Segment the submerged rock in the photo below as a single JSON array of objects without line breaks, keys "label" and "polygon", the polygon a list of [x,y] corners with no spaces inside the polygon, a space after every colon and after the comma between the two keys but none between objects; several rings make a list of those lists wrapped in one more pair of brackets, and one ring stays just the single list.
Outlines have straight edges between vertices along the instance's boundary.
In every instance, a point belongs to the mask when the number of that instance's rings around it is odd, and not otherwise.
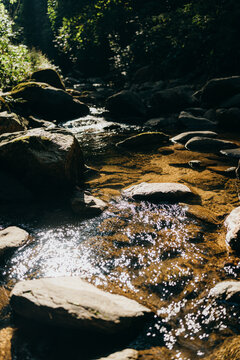
[{"label": "submerged rock", "polygon": [[78,142],[74,136],[68,131],[61,129],[55,129],[47,130],[39,128],[26,131],[2,135],[0,137],[0,165],[28,188],[32,190],[36,193],[44,193],[48,194],[63,189],[70,189],[76,184],[80,184],[83,180],[84,167],[83,156]]},{"label": "submerged rock", "polygon": [[209,356],[205,357],[204,356],[204,360],[239,360],[240,358],[240,336],[236,336],[228,338],[222,343],[222,344],[215,349],[214,350]]},{"label": "submerged rock", "polygon": [[3,256],[6,252],[10,250],[14,250],[19,247],[24,245],[29,239],[29,233],[24,230],[20,228],[13,226],[5,228],[5,229],[0,231],[0,256]]},{"label": "submerged rock", "polygon": [[160,202],[167,201],[174,202],[185,201],[190,198],[191,199],[197,196],[187,187],[188,186],[178,183],[146,183],[144,182],[137,185],[134,185],[122,191],[122,196],[130,198],[137,200],[142,200],[156,202]]},{"label": "submerged rock", "polygon": [[107,204],[103,201],[102,200],[84,192],[80,192],[75,193],[75,194],[71,200],[71,205],[73,212],[83,217],[92,217],[99,215],[107,208]]},{"label": "submerged rock", "polygon": [[144,133],[138,134],[130,137],[122,141],[117,143],[116,146],[132,150],[137,149],[149,149],[163,146],[164,144],[165,146],[169,139],[169,136],[161,132],[146,132]]},{"label": "submerged rock", "polygon": [[230,141],[227,141],[218,139],[214,139],[206,137],[194,137],[188,141],[185,145],[186,149],[187,149],[191,151],[204,152],[211,152],[216,153],[224,149],[237,148],[236,144]]},{"label": "submerged rock", "polygon": [[86,115],[90,112],[88,106],[75,99],[70,95],[62,89],[58,89],[47,84],[38,82],[28,82],[24,83],[21,83],[14,88],[8,93],[4,94],[4,96],[10,96],[16,99],[22,99],[25,101],[21,105],[22,111],[32,115],[38,116],[45,120],[56,120],[57,122],[70,120],[78,118]]},{"label": "submerged rock", "polygon": [[224,224],[227,228],[227,232],[225,240],[228,246],[232,249],[238,252],[240,251],[240,206],[231,211],[231,212],[227,217],[224,223]]},{"label": "submerged rock", "polygon": [[217,134],[216,132],[208,131],[191,131],[187,132],[184,132],[177,135],[170,139],[173,143],[179,143],[184,145],[192,138],[197,136],[201,136],[206,137],[213,138],[217,136]]},{"label": "submerged rock", "polygon": [[124,90],[120,92],[109,97],[106,101],[106,107],[113,115],[118,117],[125,116],[136,116],[145,117],[147,112],[147,109],[145,105],[142,101],[138,94],[134,92],[128,90]]},{"label": "submerged rock", "polygon": [[31,80],[34,81],[38,82],[45,83],[59,89],[65,90],[65,87],[63,81],[60,76],[58,72],[56,70],[49,68],[48,69],[44,69],[36,71],[31,75]]},{"label": "submerged rock", "polygon": [[240,304],[240,281],[228,280],[230,281],[223,281],[219,283],[213,288],[211,289],[209,293],[209,297],[218,300],[237,303]]},{"label": "submerged rock", "polygon": [[11,306],[15,312],[24,317],[56,326],[71,328],[77,328],[86,331],[96,332],[106,334],[116,334],[127,330],[130,334],[132,330],[137,328],[146,318],[151,313],[149,309],[141,305],[135,301],[122,296],[109,293],[99,289],[78,277],[62,277],[58,278],[51,278],[23,281],[16,284],[11,294]]},{"label": "submerged rock", "polygon": [[193,115],[184,111],[182,111],[179,116],[179,122],[186,128],[190,130],[212,130],[216,129],[216,123],[213,122],[207,119],[206,118],[193,116]]},{"label": "submerged rock", "polygon": [[0,135],[4,133],[10,133],[25,130],[26,128],[26,127],[20,117],[13,113],[9,113],[6,111],[2,112],[0,112]]},{"label": "submerged rock", "polygon": [[137,351],[133,349],[125,349],[125,350],[114,353],[106,357],[97,359],[98,360],[137,360],[138,358],[138,351]]}]

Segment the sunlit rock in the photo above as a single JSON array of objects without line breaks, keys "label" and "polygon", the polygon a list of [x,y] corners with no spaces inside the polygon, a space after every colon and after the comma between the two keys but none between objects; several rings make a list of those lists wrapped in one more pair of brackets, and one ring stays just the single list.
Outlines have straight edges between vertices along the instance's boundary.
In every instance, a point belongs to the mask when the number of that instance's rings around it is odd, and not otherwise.
[{"label": "sunlit rock", "polygon": [[4,255],[8,250],[13,250],[19,247],[24,245],[28,240],[29,238],[29,233],[24,230],[20,228],[13,226],[12,226],[0,231],[0,256]]},{"label": "sunlit rock", "polygon": [[37,193],[49,193],[57,191],[60,189],[70,189],[76,184],[83,182],[84,167],[83,156],[78,142],[72,134],[62,129],[55,129],[47,130],[39,128],[26,131],[0,135],[0,160],[1,166],[27,187]]},{"label": "sunlit rock", "polygon": [[214,139],[206,137],[197,136],[192,138],[185,144],[186,149],[193,151],[210,153],[217,153],[225,149],[237,148],[238,145],[230,141],[227,141],[218,139]]},{"label": "sunlit rock", "polygon": [[160,202],[167,201],[174,202],[185,201],[193,198],[197,196],[185,185],[178,183],[146,183],[144,182],[137,185],[134,185],[122,191],[122,195],[125,197],[130,198],[137,200],[143,200],[155,202]]},{"label": "sunlit rock", "polygon": [[240,281],[228,280],[230,281],[223,281],[219,283],[213,288],[211,289],[209,293],[209,297],[217,300],[221,300],[229,302],[238,303],[240,303]]},{"label": "sunlit rock", "polygon": [[102,200],[84,192],[77,191],[74,195],[71,200],[71,205],[72,209],[74,212],[82,217],[92,217],[99,215],[107,208],[107,204],[103,201]]},{"label": "sunlit rock", "polygon": [[133,349],[125,349],[125,350],[114,353],[106,357],[103,357],[96,360],[137,360],[138,358],[138,351],[137,351]]},{"label": "sunlit rock", "polygon": [[8,93],[2,95],[5,96],[10,96],[16,99],[21,99],[25,101],[17,106],[21,107],[21,111],[28,114],[40,117],[45,120],[56,120],[57,122],[70,120],[78,118],[86,115],[90,112],[88,106],[75,99],[69,94],[62,89],[58,89],[47,84],[38,82],[27,82],[18,84],[15,88]]},{"label": "sunlit rock", "polygon": [[227,217],[224,223],[227,228],[227,232],[226,237],[225,239],[228,246],[232,249],[239,252],[240,250],[240,206],[232,210],[232,211]]},{"label": "sunlit rock", "polygon": [[106,107],[113,115],[118,117],[125,116],[136,116],[145,117],[147,112],[147,109],[145,105],[142,101],[138,94],[134,92],[128,90],[124,90],[120,92],[109,97],[106,101]]},{"label": "sunlit rock", "polygon": [[149,149],[163,146],[164,144],[165,146],[169,139],[169,136],[161,132],[147,132],[132,136],[122,141],[117,143],[116,146],[132,150],[136,149],[137,150],[145,149]]},{"label": "sunlit rock", "polygon": [[194,116],[188,112],[182,111],[179,116],[179,123],[183,125],[186,129],[191,130],[204,130],[202,131],[215,130],[216,128],[216,123],[213,122],[203,117],[198,117]]},{"label": "sunlit rock", "polygon": [[26,123],[25,125],[23,119],[19,117],[15,114],[13,113],[9,113],[6,111],[2,112],[0,112],[0,135],[4,133],[10,133],[25,130],[26,128]]},{"label": "sunlit rock", "polygon": [[24,281],[17,283],[11,294],[11,303],[13,310],[21,316],[56,326],[80,329],[99,333],[114,334],[127,330],[130,334],[133,329],[138,327],[151,313],[149,309],[141,305],[135,301],[119,295],[108,293],[100,289],[77,277],[64,277],[60,278],[50,278]]},{"label": "sunlit rock", "polygon": [[213,138],[217,136],[217,134],[216,132],[208,131],[191,131],[187,132],[184,132],[177,135],[170,139],[173,143],[179,143],[185,145],[190,139],[194,137],[201,136],[206,137]]}]

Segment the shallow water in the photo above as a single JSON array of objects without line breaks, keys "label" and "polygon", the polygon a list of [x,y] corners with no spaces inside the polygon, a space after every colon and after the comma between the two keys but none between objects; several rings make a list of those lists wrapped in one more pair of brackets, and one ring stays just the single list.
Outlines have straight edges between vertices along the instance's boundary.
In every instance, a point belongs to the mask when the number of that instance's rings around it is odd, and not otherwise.
[{"label": "shallow water", "polygon": [[[140,350],[156,347],[164,347],[170,350],[171,359],[184,360],[202,358],[214,349],[216,345],[229,336],[239,333],[239,310],[236,306],[213,302],[208,299],[208,292],[216,283],[224,279],[239,279],[240,263],[236,258],[231,256],[218,245],[217,240],[221,235],[221,229],[191,218],[187,214],[187,206],[164,204],[156,205],[145,202],[130,202],[120,197],[113,198],[108,209],[99,217],[82,221],[63,210],[54,210],[43,213],[41,217],[29,220],[24,218],[17,224],[30,232],[35,240],[16,251],[2,270],[4,283],[13,285],[16,281],[42,277],[79,276],[105,289],[132,297],[155,311],[154,321],[146,326],[130,346]],[[113,145],[119,137],[123,137],[138,130],[137,126],[126,126],[107,122],[99,115],[101,109],[84,118],[63,124],[76,135],[81,142],[84,151],[90,159],[90,153],[99,159],[107,152],[111,154]],[[115,166],[121,162],[121,153],[117,154],[115,150],[114,155]],[[29,352],[27,357],[31,360],[35,359]],[[3,217],[0,222],[3,226],[6,222]],[[18,360],[22,357],[14,357]]]}]

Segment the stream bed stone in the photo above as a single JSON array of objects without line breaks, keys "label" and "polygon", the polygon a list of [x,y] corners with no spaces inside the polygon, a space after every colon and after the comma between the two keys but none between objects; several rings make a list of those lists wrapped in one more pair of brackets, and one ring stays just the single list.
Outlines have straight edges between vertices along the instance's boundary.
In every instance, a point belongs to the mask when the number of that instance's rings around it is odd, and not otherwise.
[{"label": "stream bed stone", "polygon": [[29,233],[24,230],[20,228],[13,226],[9,227],[5,229],[0,231],[0,256],[4,255],[8,250],[13,250],[19,247],[24,245],[29,239]]}]

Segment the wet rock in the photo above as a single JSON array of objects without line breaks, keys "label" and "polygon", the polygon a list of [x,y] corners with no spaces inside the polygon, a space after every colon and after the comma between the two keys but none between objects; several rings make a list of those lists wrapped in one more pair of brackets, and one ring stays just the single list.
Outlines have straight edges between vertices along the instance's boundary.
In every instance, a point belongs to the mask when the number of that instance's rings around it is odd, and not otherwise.
[{"label": "wet rock", "polygon": [[190,130],[212,130],[216,129],[216,124],[213,122],[207,119],[202,117],[198,117],[191,115],[191,114],[184,111],[182,111],[179,116],[179,122],[186,128]]},{"label": "wet rock", "polygon": [[0,176],[0,198],[1,204],[16,203],[27,203],[33,200],[33,195],[29,189],[16,179],[8,173],[2,170],[1,169]]},{"label": "wet rock", "polygon": [[188,162],[189,166],[193,169],[198,170],[202,168],[202,162],[198,160],[192,160]]},{"label": "wet rock", "polygon": [[220,153],[228,157],[233,158],[240,159],[240,148],[233,148],[235,149],[231,149],[221,150]]},{"label": "wet rock", "polygon": [[227,232],[225,240],[227,244],[231,249],[236,251],[239,252],[240,250],[240,207],[238,207],[231,211],[231,212],[227,217],[224,223],[224,224],[227,228]]},{"label": "wet rock", "polygon": [[239,131],[240,129],[240,109],[238,108],[231,108],[229,109],[217,109],[216,112],[216,119],[218,123],[219,127],[220,127],[223,129],[231,130],[234,129],[234,131]]},{"label": "wet rock", "polygon": [[184,145],[192,138],[197,136],[201,136],[206,137],[213,138],[217,136],[217,133],[210,131],[191,131],[187,132],[184,132],[175,136],[174,137],[170,139],[173,143],[179,143]]},{"label": "wet rock", "polygon": [[202,102],[203,102],[209,106],[213,106],[221,104],[224,100],[240,92],[240,77],[238,76],[231,76],[233,77],[218,78],[212,79],[207,82],[201,90],[201,98]]},{"label": "wet rock", "polygon": [[155,118],[151,119],[144,123],[144,126],[149,128],[162,129],[162,130],[167,129],[172,129],[176,127],[178,123],[178,119],[174,117],[162,117],[158,118]]},{"label": "wet rock", "polygon": [[104,357],[97,360],[137,360],[138,358],[138,351],[137,351],[133,349],[125,349],[125,350],[118,352],[112,354],[106,357]]},{"label": "wet rock", "polygon": [[49,68],[48,69],[44,69],[34,72],[31,76],[31,80],[34,81],[48,84],[49,85],[59,89],[65,90],[65,87],[63,81],[60,76],[58,72],[56,70]]},{"label": "wet rock", "polygon": [[153,95],[150,101],[151,107],[152,105],[152,110],[154,114],[158,115],[166,113],[174,113],[182,110],[187,107],[193,107],[197,100],[192,97],[193,92],[192,87],[188,86],[179,86],[177,87],[171,88],[164,90],[158,92]]},{"label": "wet rock", "polygon": [[219,167],[213,166],[215,167],[208,167],[208,171],[209,170],[218,174],[229,177],[230,178],[236,178],[236,169],[238,168],[234,167]]},{"label": "wet rock", "polygon": [[26,128],[26,127],[20,117],[13,113],[9,113],[6,111],[2,112],[0,112],[0,135],[4,133],[10,133],[25,130]]},{"label": "wet rock", "polygon": [[194,137],[188,141],[185,145],[186,149],[191,150],[189,151],[206,152],[211,152],[216,153],[224,149],[237,148],[237,145],[230,141],[227,141],[218,139],[214,139],[206,137]]},{"label": "wet rock", "polygon": [[116,146],[132,150],[139,149],[150,149],[163,146],[164,144],[165,146],[169,139],[169,136],[161,132],[146,132],[144,133],[138,134],[130,137],[122,141],[117,143]]},{"label": "wet rock", "polygon": [[214,349],[213,353],[206,357],[204,357],[204,360],[239,360],[240,358],[240,336],[233,336],[235,337],[228,338],[219,346],[215,349]]},{"label": "wet rock", "polygon": [[231,97],[225,101],[220,104],[221,107],[226,108],[240,107],[240,94],[237,94],[232,97]]},{"label": "wet rock", "polygon": [[119,117],[124,116],[136,116],[145,117],[147,112],[147,108],[146,107],[139,96],[134,92],[128,90],[124,90],[120,92],[109,97],[106,101],[106,107],[110,112],[112,114],[115,116]]},{"label": "wet rock", "polygon": [[73,212],[81,216],[82,217],[93,217],[99,215],[107,208],[107,204],[103,201],[102,200],[84,192],[77,191],[71,200],[71,205]]},{"label": "wet rock", "polygon": [[228,280],[230,281],[223,281],[219,283],[213,288],[210,291],[208,296],[217,300],[240,304],[240,281]]},{"label": "wet rock", "polygon": [[185,201],[190,198],[194,198],[196,195],[185,185],[178,183],[146,183],[144,182],[137,185],[134,185],[122,191],[122,195],[125,197],[130,198],[137,200],[142,200],[156,202],[170,201],[171,202]]},{"label": "wet rock", "polygon": [[192,108],[188,108],[184,110],[188,113],[189,113],[194,116],[199,117],[203,117],[204,113],[205,115],[206,109],[200,108],[199,107],[195,108],[194,107]]},{"label": "wet rock", "polygon": [[58,89],[44,83],[32,82],[28,82],[24,83],[21,83],[14,88],[8,93],[4,94],[4,96],[10,96],[16,99],[22,98],[25,102],[21,104],[21,110],[29,115],[33,115],[41,118],[45,120],[56,120],[57,122],[70,120],[78,118],[86,115],[90,112],[88,106],[75,99],[70,95],[62,89]]},{"label": "wet rock", "polygon": [[16,249],[17,248],[24,245],[28,240],[29,238],[29,234],[24,230],[20,228],[13,226],[12,226],[0,231],[0,256],[3,256],[7,251]]},{"label": "wet rock", "polygon": [[17,179],[21,183],[29,189],[36,193],[47,194],[52,194],[63,189],[67,190],[71,188],[76,184],[83,182],[84,165],[82,153],[78,142],[74,136],[68,131],[61,129],[55,129],[47,130],[39,128],[26,131],[9,134],[0,135],[0,163],[3,168]]},{"label": "wet rock", "polygon": [[194,219],[196,219],[208,224],[214,225],[218,225],[221,223],[216,215],[216,214],[209,210],[199,205],[193,205],[179,204],[183,206],[186,213],[186,215]]},{"label": "wet rock", "polygon": [[71,328],[77,328],[86,331],[96,332],[106,334],[116,334],[127,330],[129,333],[140,325],[150,314],[150,310],[135,301],[122,296],[109,293],[103,291],[83,280],[78,277],[62,277],[24,281],[20,282],[16,285],[11,293],[11,306],[15,312],[24,317],[28,318],[56,326]]}]

